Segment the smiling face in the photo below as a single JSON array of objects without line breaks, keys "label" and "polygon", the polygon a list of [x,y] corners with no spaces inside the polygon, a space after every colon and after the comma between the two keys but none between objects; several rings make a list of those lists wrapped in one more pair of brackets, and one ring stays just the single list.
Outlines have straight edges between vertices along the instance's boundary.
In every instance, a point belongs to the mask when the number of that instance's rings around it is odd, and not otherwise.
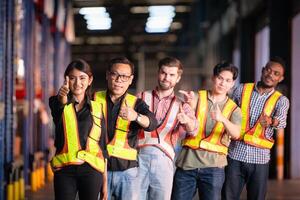
[{"label": "smiling face", "polygon": [[212,91],[216,94],[227,94],[234,85],[235,81],[233,79],[233,73],[230,71],[225,70],[221,72],[220,71],[219,75],[215,76],[212,77],[213,85]]},{"label": "smiling face", "polygon": [[107,71],[106,74],[106,78],[110,95],[114,97],[114,98],[118,98],[122,96],[126,92],[128,88],[131,84],[134,76],[132,75],[132,71],[130,65],[121,63],[116,63],[111,67],[110,71]]},{"label": "smiling face", "polygon": [[179,81],[181,77],[179,71],[178,67],[175,67],[163,66],[159,69],[158,76],[158,83],[159,89],[164,90],[169,90],[174,88],[175,86]]},{"label": "smiling face", "polygon": [[85,94],[86,89],[90,86],[93,80],[93,79],[92,75],[90,78],[86,73],[74,68],[68,73],[69,79],[69,88],[73,95],[77,97],[84,96]]},{"label": "smiling face", "polygon": [[276,87],[280,81],[281,82],[284,78],[284,70],[280,63],[273,62],[269,62],[262,70],[261,82],[262,82],[265,87],[270,88]]}]

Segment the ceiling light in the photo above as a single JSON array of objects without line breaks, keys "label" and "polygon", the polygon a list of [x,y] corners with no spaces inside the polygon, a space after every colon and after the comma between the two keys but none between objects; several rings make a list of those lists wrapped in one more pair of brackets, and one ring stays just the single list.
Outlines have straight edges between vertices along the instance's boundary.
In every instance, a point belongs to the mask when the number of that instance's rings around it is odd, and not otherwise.
[{"label": "ceiling light", "polygon": [[80,15],[84,15],[84,19],[86,20],[87,25],[87,29],[92,30],[107,30],[111,28],[111,23],[112,21],[108,12],[107,12],[105,7],[84,7],[79,10]]},{"label": "ceiling light", "polygon": [[79,12],[82,15],[92,15],[102,13],[106,13],[106,8],[104,7],[84,7],[80,9]]},{"label": "ceiling light", "polygon": [[149,17],[148,17],[145,30],[149,33],[161,33],[168,32],[169,29],[174,17],[175,17],[175,7],[173,6],[168,6],[164,5],[166,6],[151,6],[148,8],[149,12]]}]

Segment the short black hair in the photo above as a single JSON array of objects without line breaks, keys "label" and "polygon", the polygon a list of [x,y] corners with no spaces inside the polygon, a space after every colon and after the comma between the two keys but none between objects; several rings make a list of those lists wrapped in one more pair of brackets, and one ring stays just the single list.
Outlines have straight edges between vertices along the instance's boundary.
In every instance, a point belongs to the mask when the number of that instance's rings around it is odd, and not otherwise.
[{"label": "short black hair", "polygon": [[222,71],[230,71],[233,75],[233,80],[236,80],[238,76],[238,68],[234,65],[231,63],[227,61],[223,61],[219,63],[215,66],[213,70],[213,74],[214,76],[218,76]]},{"label": "short black hair", "polygon": [[285,72],[286,66],[286,62],[282,58],[278,56],[273,56],[275,57],[270,58],[269,62],[266,64],[267,67],[270,62],[274,62],[280,64],[284,70]]},{"label": "short black hair", "polygon": [[133,76],[134,72],[134,65],[128,58],[124,57],[117,57],[115,58],[114,58],[109,61],[107,70],[110,71],[111,71],[111,70],[113,66],[113,65],[118,64],[128,64],[130,66],[131,70],[131,73]]}]

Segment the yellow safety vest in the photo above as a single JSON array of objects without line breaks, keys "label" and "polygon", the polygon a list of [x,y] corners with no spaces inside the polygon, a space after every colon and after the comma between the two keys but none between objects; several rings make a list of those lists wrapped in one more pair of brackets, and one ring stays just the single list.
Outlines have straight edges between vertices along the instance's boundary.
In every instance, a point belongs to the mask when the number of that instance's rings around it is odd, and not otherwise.
[{"label": "yellow safety vest", "polygon": [[[198,91],[199,97],[196,116],[199,123],[199,128],[198,132],[196,136],[189,136],[183,140],[183,146],[189,147],[193,149],[199,149],[199,148],[214,152],[221,153],[227,155],[228,151],[228,146],[222,143],[221,141],[225,132],[225,128],[222,122],[216,122],[212,130],[207,137],[205,133],[206,127],[206,123],[208,111],[207,91],[205,90]],[[230,118],[233,112],[237,106],[232,100],[228,98],[227,102],[226,102],[222,111],[222,114],[228,119]]]},{"label": "yellow safety vest", "polygon": [[[129,127],[131,122],[127,120],[125,120],[119,116],[118,116],[116,124],[115,132],[114,137],[111,142],[110,141],[107,145],[107,149],[109,156],[120,158],[128,160],[136,160],[137,158],[137,150],[129,146],[127,136],[129,131]],[[94,97],[95,101],[99,102],[103,105],[104,111],[104,117],[106,121],[106,125],[107,123],[107,112],[106,91],[98,91],[100,92],[96,92]],[[121,107],[125,107],[125,99],[129,107],[134,108],[137,99],[138,98],[134,96],[127,93],[122,102]]]},{"label": "yellow safety vest", "polygon": [[[155,130],[150,132],[142,130],[139,132],[138,137],[138,147],[140,147],[152,145],[156,146],[162,150],[165,154],[173,160],[175,156],[174,146],[172,145],[176,145],[178,139],[178,135],[172,135],[174,129],[178,123],[177,116],[181,102],[174,96],[170,105],[170,107],[162,123]],[[154,91],[146,91],[142,94],[142,98],[146,103],[149,107],[149,110],[153,112],[154,111],[153,98],[154,98],[152,92]]]},{"label": "yellow safety vest", "polygon": [[[271,149],[274,143],[274,139],[269,139],[265,137],[265,128],[263,128],[259,122],[259,118],[257,121],[254,126],[250,129],[250,103],[251,97],[255,84],[253,83],[248,83],[246,84],[245,84],[243,89],[241,102],[242,118],[241,137],[244,141],[246,143],[260,148]],[[275,91],[267,100],[264,106],[262,114],[264,113],[267,116],[271,116],[272,113],[275,107],[277,102],[282,95],[279,91]]]},{"label": "yellow safety vest", "polygon": [[94,168],[99,171],[103,173],[105,166],[102,152],[99,145],[99,142],[101,134],[101,125],[102,111],[100,103],[94,102],[96,101],[91,101],[91,112],[93,120],[93,124],[87,140],[86,147],[84,151],[80,144],[77,121],[76,112],[74,108],[73,104],[65,105],[63,112],[63,121],[65,142],[62,151],[56,154],[51,161],[52,168],[55,170],[58,170],[63,167],[69,165],[80,165],[86,162]]}]

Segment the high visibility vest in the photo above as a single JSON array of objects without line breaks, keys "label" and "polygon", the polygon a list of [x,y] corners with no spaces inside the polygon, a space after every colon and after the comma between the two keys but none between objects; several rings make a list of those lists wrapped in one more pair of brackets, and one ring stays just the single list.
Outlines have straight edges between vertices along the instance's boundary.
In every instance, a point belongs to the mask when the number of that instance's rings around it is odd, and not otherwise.
[{"label": "high visibility vest", "polygon": [[[175,156],[174,146],[177,142],[178,136],[172,135],[172,133],[174,129],[178,123],[177,116],[181,102],[174,96],[172,100],[168,111],[163,121],[158,127],[158,128],[151,132],[141,130],[138,135],[138,147],[151,146],[151,145],[156,146],[162,150],[165,154],[173,160]],[[153,91],[146,91],[142,93],[142,98],[146,103],[149,107],[150,111],[154,112],[154,104],[153,106],[154,100]]]},{"label": "high visibility vest", "polygon": [[[216,122],[212,130],[208,136],[205,135],[206,129],[206,122],[208,113],[208,109],[207,90],[201,90],[198,92],[199,96],[196,115],[199,123],[199,128],[198,132],[196,136],[187,136],[183,141],[183,145],[193,149],[203,149],[214,152],[221,153],[227,155],[228,151],[228,146],[227,146],[221,142],[225,132],[225,128],[222,122]],[[229,119],[237,106],[234,101],[233,102],[229,97],[223,108],[222,113],[225,118]]]},{"label": "high visibility vest", "polygon": [[[137,158],[137,150],[129,146],[127,136],[129,131],[129,127],[131,122],[127,120],[125,120],[119,116],[118,116],[115,129],[115,133],[113,138],[107,145],[107,149],[109,156],[120,158],[127,160],[136,160]],[[98,91],[100,92],[96,92],[94,97],[95,101],[100,102],[103,106],[104,112],[104,117],[106,121],[106,124],[108,124],[107,119],[107,108],[106,95],[107,97],[106,91]],[[137,97],[127,93],[123,100],[121,104],[121,107],[125,107],[125,99],[128,107],[134,108],[137,98]]]},{"label": "high visibility vest", "polygon": [[100,103],[94,102],[96,101],[91,101],[91,112],[93,120],[93,124],[88,137],[85,150],[84,148],[83,150],[80,144],[77,120],[75,108],[72,104],[65,105],[62,116],[63,120],[65,142],[62,151],[56,154],[51,161],[52,168],[55,170],[58,170],[63,167],[69,165],[80,165],[86,162],[94,168],[99,171],[103,173],[105,166],[102,152],[99,145],[99,142],[101,134],[101,124],[102,112]]},{"label": "high visibility vest", "polygon": [[[255,124],[251,129],[250,126],[250,102],[252,93],[254,89],[255,84],[253,83],[248,83],[244,85],[242,95],[241,104],[242,118],[241,135],[241,139],[243,139],[245,143],[255,146],[260,148],[271,149],[274,143],[274,139],[269,139],[265,137],[265,128],[262,127],[258,119]],[[263,113],[267,116],[271,116],[272,113],[275,108],[277,102],[282,95],[279,91],[274,91],[269,97],[265,103],[262,113],[263,115]]]}]

